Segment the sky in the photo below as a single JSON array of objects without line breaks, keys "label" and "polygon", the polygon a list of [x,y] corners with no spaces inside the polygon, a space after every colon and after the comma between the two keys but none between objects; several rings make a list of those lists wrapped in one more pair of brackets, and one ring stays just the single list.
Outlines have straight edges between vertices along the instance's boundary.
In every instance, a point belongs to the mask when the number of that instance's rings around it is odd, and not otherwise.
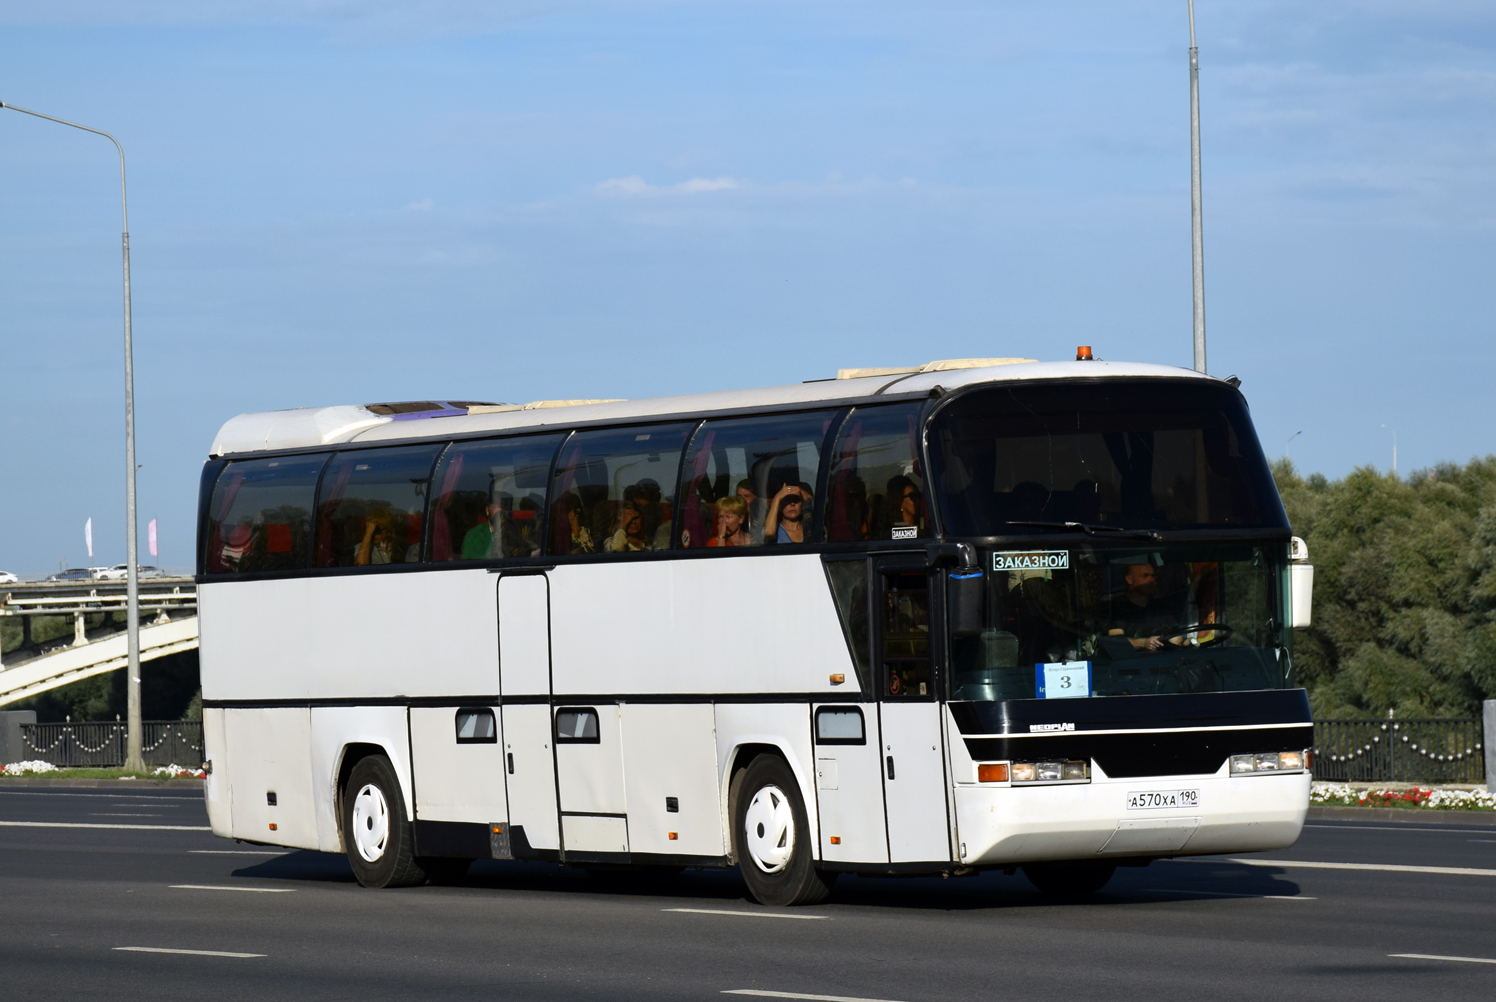
[{"label": "sky", "polygon": [[[114,132],[128,154],[142,562],[191,567],[198,474],[217,427],[237,412],[408,399],[629,398],[797,382],[853,366],[890,366],[977,355],[1068,359],[1082,343],[1104,358],[1191,365],[1187,24],[1184,0],[913,2],[255,0],[251,2],[8,0],[0,9],[0,100]],[[1475,2],[1199,0],[1196,17],[1201,68],[1206,304],[1210,372],[1240,377],[1267,453],[1335,478],[1363,465],[1389,468],[1395,431],[1400,473],[1496,452],[1491,385],[1496,256],[1496,6]],[[118,165],[106,139],[0,110],[0,570],[32,575],[88,564],[82,526],[92,517],[98,565],[125,560]],[[161,556],[146,556],[145,524],[160,521]]]}]

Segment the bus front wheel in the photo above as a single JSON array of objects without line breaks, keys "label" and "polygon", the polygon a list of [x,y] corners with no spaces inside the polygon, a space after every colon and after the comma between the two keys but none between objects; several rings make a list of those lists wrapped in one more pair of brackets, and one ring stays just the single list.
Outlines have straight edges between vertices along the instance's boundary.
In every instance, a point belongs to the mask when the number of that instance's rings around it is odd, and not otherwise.
[{"label": "bus front wheel", "polygon": [[751,896],[762,904],[779,906],[817,904],[828,896],[836,874],[819,872],[815,867],[807,817],[795,777],[784,760],[772,755],[760,755],[749,764],[742,778],[734,805],[734,846],[742,875]]},{"label": "bus front wheel", "polygon": [[413,856],[413,832],[406,816],[401,791],[392,767],[384,756],[372,755],[357,762],[351,771],[343,796],[343,835],[352,871],[362,886],[376,888],[423,885],[428,876]]}]

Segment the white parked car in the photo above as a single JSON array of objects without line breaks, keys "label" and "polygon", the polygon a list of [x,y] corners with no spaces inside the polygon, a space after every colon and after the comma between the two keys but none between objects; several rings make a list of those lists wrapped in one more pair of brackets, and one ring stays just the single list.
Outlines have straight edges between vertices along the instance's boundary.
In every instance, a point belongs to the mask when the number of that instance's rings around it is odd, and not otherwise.
[{"label": "white parked car", "polygon": [[[121,564],[105,569],[98,570],[96,574],[97,580],[116,581],[123,581],[128,579],[128,565]],[[138,570],[138,578],[147,578],[163,576],[163,572],[157,567],[146,565],[139,565]]]}]

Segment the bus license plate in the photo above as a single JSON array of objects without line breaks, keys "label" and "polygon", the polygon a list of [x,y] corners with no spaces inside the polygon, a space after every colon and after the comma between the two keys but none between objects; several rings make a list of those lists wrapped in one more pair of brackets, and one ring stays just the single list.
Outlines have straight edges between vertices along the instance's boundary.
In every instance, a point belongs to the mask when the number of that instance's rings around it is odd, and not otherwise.
[{"label": "bus license plate", "polygon": [[1129,793],[1127,799],[1127,808],[1141,810],[1177,808],[1195,808],[1199,806],[1199,790],[1173,790],[1171,791],[1138,791]]}]

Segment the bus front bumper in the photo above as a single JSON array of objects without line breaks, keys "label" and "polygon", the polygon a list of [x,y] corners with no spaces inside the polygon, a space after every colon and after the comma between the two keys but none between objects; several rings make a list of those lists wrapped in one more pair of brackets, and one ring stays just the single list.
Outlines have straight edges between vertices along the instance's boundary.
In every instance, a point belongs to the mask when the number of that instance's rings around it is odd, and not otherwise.
[{"label": "bus front bumper", "polygon": [[[969,867],[1041,861],[1215,854],[1285,849],[1297,840],[1306,818],[1311,778],[1308,772],[1230,776],[1224,768],[1218,775],[1135,779],[1099,778],[1073,785],[1032,785],[957,784],[954,793],[960,861]],[[1138,794],[1158,794],[1188,806],[1163,808],[1135,806],[1163,799]]]}]

